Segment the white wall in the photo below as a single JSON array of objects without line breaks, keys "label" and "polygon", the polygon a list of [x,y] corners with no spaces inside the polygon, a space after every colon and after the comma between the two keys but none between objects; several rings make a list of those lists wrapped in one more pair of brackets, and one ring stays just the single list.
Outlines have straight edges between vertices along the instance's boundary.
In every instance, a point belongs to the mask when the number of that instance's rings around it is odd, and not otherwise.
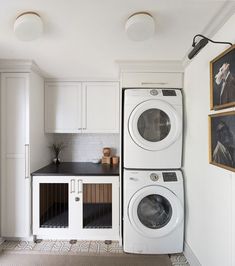
[{"label": "white wall", "polygon": [[[192,61],[187,67],[185,71],[185,122],[184,165],[186,196],[186,230],[185,241],[203,266],[228,266],[235,265],[235,237],[234,233],[235,229],[235,173],[209,164],[208,153],[208,114],[212,113],[210,110],[210,83],[209,62],[229,46],[224,45],[208,44]],[[235,39],[234,24],[235,26],[235,15],[233,15],[213,38],[214,40],[229,41],[234,43]]]},{"label": "white wall", "polygon": [[30,116],[30,171],[33,172],[46,165],[51,162],[51,153],[49,148],[49,144],[53,137],[49,134],[45,134],[44,129],[44,79],[37,74],[31,71],[30,76],[30,104],[29,108],[30,108],[29,112]]}]

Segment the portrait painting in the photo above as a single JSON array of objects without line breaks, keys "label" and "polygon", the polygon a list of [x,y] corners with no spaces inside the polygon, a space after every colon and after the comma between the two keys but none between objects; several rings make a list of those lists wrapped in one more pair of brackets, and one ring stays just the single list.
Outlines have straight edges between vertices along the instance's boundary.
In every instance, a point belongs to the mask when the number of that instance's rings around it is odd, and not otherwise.
[{"label": "portrait painting", "polygon": [[210,91],[211,98],[210,108],[215,110],[222,109],[228,107],[235,106],[235,45],[234,45],[228,49],[214,59],[210,63]]},{"label": "portrait painting", "polygon": [[235,171],[235,111],[231,111],[233,112],[228,112],[209,115],[209,159],[210,163],[220,167],[225,168],[232,171]]}]

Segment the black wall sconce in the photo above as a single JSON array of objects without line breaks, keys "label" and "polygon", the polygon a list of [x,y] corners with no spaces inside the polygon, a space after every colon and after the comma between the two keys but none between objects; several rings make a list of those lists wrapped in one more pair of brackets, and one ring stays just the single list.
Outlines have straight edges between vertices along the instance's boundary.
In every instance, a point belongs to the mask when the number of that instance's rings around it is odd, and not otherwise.
[{"label": "black wall sconce", "polygon": [[[232,43],[228,42],[226,42],[214,41],[200,34],[198,34],[194,36],[192,46],[193,48],[188,55],[188,58],[191,60],[194,56],[198,54],[201,49],[206,46],[208,42],[210,42],[218,44],[228,44],[232,46]],[[201,37],[201,40],[200,41],[196,43],[196,39],[197,37]]]}]

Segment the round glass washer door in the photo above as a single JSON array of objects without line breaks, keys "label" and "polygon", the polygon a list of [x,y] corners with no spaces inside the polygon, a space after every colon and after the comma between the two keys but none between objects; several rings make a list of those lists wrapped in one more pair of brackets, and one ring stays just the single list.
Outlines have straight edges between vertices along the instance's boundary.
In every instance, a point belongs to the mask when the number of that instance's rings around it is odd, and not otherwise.
[{"label": "round glass washer door", "polygon": [[128,127],[130,136],[136,144],[144,149],[152,151],[165,149],[173,143],[176,142],[175,141],[181,133],[182,124],[182,120],[179,116],[177,112],[171,105],[164,101],[160,100],[150,100],[143,102],[134,108],[129,118]]},{"label": "round glass washer door", "polygon": [[166,235],[173,231],[183,220],[183,209],[182,205],[180,201],[175,194],[168,189],[164,187],[160,186],[148,186],[141,189],[134,194],[129,203],[128,208],[128,215],[130,222],[133,226],[139,233],[146,237],[155,238],[161,237]]}]

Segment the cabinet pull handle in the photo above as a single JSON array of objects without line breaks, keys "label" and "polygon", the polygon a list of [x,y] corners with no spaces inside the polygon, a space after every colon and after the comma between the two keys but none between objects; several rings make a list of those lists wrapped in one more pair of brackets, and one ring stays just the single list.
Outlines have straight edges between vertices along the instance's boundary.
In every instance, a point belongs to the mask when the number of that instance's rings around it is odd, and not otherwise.
[{"label": "cabinet pull handle", "polygon": [[84,121],[82,121],[82,126],[83,124],[84,128],[83,127],[84,131],[87,127],[87,87],[85,90],[85,95],[84,99],[85,97],[85,101],[83,102],[85,106],[84,107],[83,113],[84,111],[85,113],[85,117],[83,117],[84,119]]},{"label": "cabinet pull handle", "polygon": [[25,144],[25,179],[26,179],[30,178],[30,174],[29,171],[30,173],[29,167],[30,163],[29,162],[29,144]]},{"label": "cabinet pull handle", "polygon": [[79,179],[78,182],[78,194],[83,192],[83,184],[82,180]]},{"label": "cabinet pull handle", "polygon": [[75,179],[72,179],[70,182],[70,193],[74,193],[75,191]]},{"label": "cabinet pull handle", "polygon": [[163,82],[141,82],[141,85],[155,85],[153,84],[158,85],[165,85],[169,83]]}]

